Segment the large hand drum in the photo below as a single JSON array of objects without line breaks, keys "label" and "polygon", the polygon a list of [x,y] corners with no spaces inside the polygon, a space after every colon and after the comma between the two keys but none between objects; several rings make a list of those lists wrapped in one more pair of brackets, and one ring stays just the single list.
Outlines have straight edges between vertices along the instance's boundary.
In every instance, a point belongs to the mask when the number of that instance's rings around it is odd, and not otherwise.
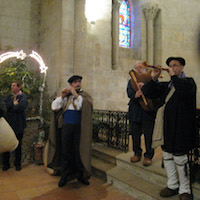
[{"label": "large hand drum", "polygon": [[13,130],[7,122],[2,116],[0,119],[0,153],[6,152],[10,152],[14,151],[17,147],[19,143]]}]

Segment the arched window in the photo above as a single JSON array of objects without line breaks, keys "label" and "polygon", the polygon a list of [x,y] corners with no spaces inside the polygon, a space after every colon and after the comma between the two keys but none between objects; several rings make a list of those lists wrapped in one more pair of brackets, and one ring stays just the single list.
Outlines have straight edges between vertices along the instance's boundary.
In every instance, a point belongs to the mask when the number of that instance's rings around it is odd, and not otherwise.
[{"label": "arched window", "polygon": [[130,12],[130,5],[128,0],[124,0],[121,4],[119,10],[119,46],[122,47],[126,48],[130,48],[131,44],[131,34],[130,17],[131,19]]}]

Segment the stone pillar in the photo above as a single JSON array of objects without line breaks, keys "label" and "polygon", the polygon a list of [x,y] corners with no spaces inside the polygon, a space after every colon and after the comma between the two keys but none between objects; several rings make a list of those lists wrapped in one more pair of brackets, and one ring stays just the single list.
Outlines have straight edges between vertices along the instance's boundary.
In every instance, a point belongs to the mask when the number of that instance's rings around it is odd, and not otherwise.
[{"label": "stone pillar", "polygon": [[[74,34],[74,73],[76,74],[80,74],[84,75],[84,73],[87,73],[88,67],[88,52],[87,50],[89,45],[88,38],[88,33],[89,35],[87,28],[87,20],[85,16],[85,8],[86,0],[75,0],[75,8],[74,21],[75,19]],[[88,26],[91,25],[90,23]]]},{"label": "stone pillar", "polygon": [[74,14],[75,4],[74,0],[62,0],[61,11],[61,28],[60,47],[60,59],[61,57],[60,66],[60,74],[61,72],[60,77],[61,88],[66,87],[66,85],[68,85],[67,81],[70,76],[74,73]]},{"label": "stone pillar", "polygon": [[151,65],[155,64],[154,63],[154,31],[154,19],[157,14],[159,10],[158,5],[154,3],[150,2],[152,3],[147,3],[143,5],[143,9],[146,22],[147,28],[147,63]]},{"label": "stone pillar", "polygon": [[112,0],[112,69],[114,70],[118,68],[119,52],[119,9],[121,2],[121,0]]}]

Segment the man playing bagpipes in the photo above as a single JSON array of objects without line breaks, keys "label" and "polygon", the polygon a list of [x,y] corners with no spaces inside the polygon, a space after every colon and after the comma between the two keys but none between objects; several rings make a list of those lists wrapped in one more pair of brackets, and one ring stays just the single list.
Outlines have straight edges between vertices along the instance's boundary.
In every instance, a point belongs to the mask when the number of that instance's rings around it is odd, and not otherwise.
[{"label": "man playing bagpipes", "polygon": [[[153,110],[147,109],[140,103],[143,103],[144,97],[141,88],[144,84],[144,82],[140,81],[138,77],[139,76],[143,77],[142,76],[142,75],[147,73],[145,63],[141,61],[137,61],[139,62],[136,62],[134,71],[129,72],[132,78],[132,79],[129,80],[127,87],[127,94],[130,99],[129,104],[128,102],[129,108],[129,132],[131,136],[132,134],[133,147],[134,155],[130,159],[132,163],[134,163],[140,161],[142,156],[141,139],[142,134],[144,134],[145,143],[146,151],[144,154],[143,166],[147,166],[151,165],[153,156],[154,156],[154,149],[151,147],[152,143],[152,136],[155,117],[156,113]],[[148,76],[149,78],[151,77],[150,72]]]}]

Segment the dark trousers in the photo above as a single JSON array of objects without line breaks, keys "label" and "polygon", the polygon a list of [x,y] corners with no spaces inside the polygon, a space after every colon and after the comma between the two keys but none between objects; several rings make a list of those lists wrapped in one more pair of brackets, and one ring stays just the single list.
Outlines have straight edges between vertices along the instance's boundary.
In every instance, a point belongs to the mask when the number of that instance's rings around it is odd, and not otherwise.
[{"label": "dark trousers", "polygon": [[[19,143],[15,151],[15,161],[14,165],[17,166],[21,166],[21,151],[22,141],[23,134],[21,134],[22,136],[18,137],[17,135],[17,138],[19,142]],[[10,166],[10,152],[6,152],[4,153],[3,154],[3,166]]]},{"label": "dark trousers", "polygon": [[65,123],[63,123],[62,130],[61,129],[62,144],[61,163],[61,177],[64,179],[68,179],[69,176],[71,176],[75,175],[75,177],[80,178],[83,176],[83,165],[81,161],[79,148],[80,144],[80,124],[76,125],[69,124]]},{"label": "dark trousers", "polygon": [[154,149],[151,148],[152,142],[152,137],[154,125],[154,121],[144,121],[140,123],[129,122],[129,126],[130,134],[132,135],[133,145],[133,150],[135,154],[135,155],[140,156],[142,155],[141,140],[141,135],[144,134],[145,144],[146,152],[144,153],[144,157],[152,159],[154,155]]}]

